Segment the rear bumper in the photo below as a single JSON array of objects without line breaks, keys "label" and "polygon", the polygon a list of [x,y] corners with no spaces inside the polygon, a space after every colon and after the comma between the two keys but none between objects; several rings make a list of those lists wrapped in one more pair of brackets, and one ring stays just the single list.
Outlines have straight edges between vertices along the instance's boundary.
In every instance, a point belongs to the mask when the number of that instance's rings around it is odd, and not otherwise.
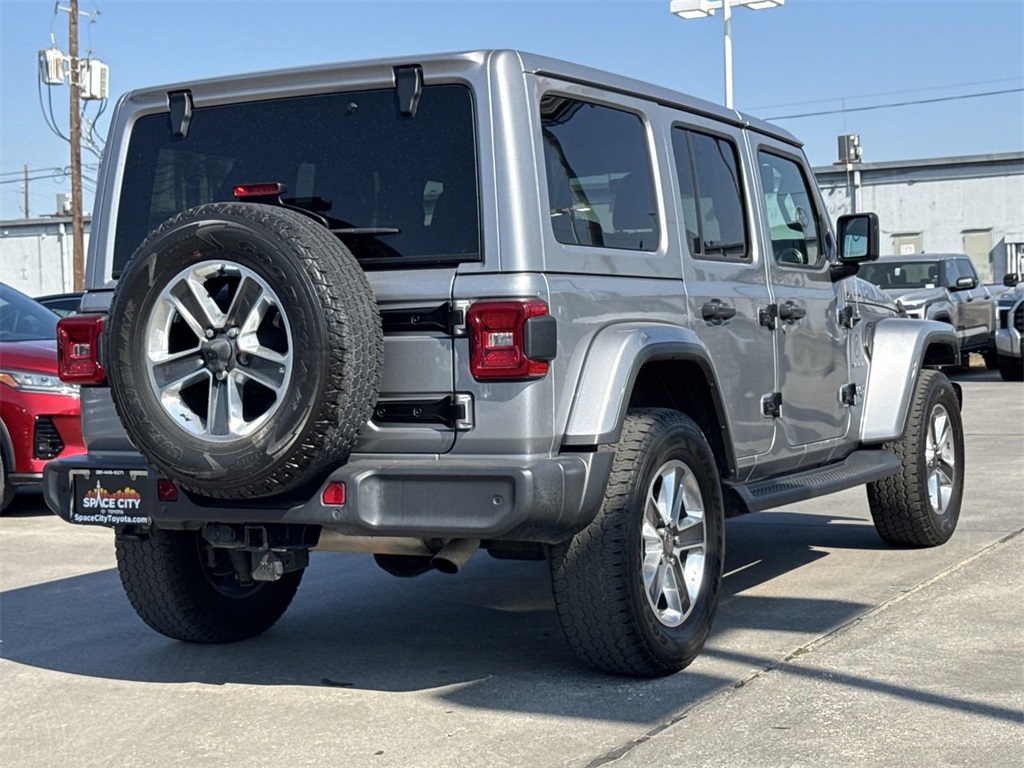
[{"label": "rear bumper", "polygon": [[[545,457],[495,456],[434,460],[419,457],[357,458],[333,472],[311,498],[276,498],[253,500],[213,500],[180,491],[177,502],[160,502],[156,494],[159,475],[136,453],[87,454],[48,462],[44,472],[44,495],[52,511],[72,523],[72,472],[99,469],[128,469],[148,472],[140,487],[143,496],[141,510],[158,527],[172,529],[194,528],[207,523],[238,523],[322,525],[346,535],[497,539],[554,543],[565,539],[591,522],[600,505],[611,468],[612,452],[594,452]],[[345,483],[346,501],[340,507],[322,504],[323,487],[334,480]]]}]

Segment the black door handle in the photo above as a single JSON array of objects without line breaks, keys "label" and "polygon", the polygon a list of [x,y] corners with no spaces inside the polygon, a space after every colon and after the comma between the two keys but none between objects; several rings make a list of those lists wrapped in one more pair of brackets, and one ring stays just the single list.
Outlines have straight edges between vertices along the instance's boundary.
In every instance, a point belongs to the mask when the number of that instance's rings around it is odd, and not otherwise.
[{"label": "black door handle", "polygon": [[794,322],[803,318],[806,316],[806,309],[798,306],[792,302],[788,301],[779,307],[778,314],[780,319],[786,322]]},{"label": "black door handle", "polygon": [[702,317],[705,321],[716,322],[720,322],[730,319],[736,315],[736,308],[725,304],[718,299],[714,299],[703,304],[701,311]]}]

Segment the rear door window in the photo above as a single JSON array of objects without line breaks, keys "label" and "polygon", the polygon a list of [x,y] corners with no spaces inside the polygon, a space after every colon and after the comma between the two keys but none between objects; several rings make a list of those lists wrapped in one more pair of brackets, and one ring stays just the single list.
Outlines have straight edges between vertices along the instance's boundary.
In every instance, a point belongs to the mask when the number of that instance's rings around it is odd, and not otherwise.
[{"label": "rear door window", "polygon": [[650,251],[658,249],[660,234],[653,170],[644,122],[638,115],[622,110],[556,95],[545,95],[540,104],[543,146],[547,179],[550,221],[556,239],[563,244]]},{"label": "rear door window", "polygon": [[747,259],[750,253],[746,228],[741,175],[736,148],[732,140],[677,127],[672,130],[673,150],[679,182],[686,238],[692,255],[699,258]]},{"label": "rear door window", "polygon": [[458,263],[480,259],[477,165],[473,104],[470,89],[460,85],[424,86],[415,116],[401,115],[395,89],[329,94],[195,108],[186,137],[173,138],[166,112],[144,116],[135,123],[128,148],[117,221],[113,274],[115,278],[146,235],[166,219],[188,208],[208,202],[233,200],[234,185],[273,182],[285,184],[284,202],[321,215],[332,229],[362,230],[338,235],[366,268]]}]

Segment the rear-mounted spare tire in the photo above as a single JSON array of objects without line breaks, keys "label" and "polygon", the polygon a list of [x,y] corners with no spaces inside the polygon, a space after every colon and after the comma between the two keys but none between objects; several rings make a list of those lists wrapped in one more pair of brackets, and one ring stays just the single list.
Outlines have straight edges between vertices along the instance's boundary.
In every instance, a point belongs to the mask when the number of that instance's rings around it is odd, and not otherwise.
[{"label": "rear-mounted spare tire", "polygon": [[189,209],[157,227],[137,250],[118,280],[106,332],[106,366],[115,407],[130,439],[152,465],[187,489],[214,498],[249,498],[280,494],[316,481],[347,458],[376,401],[382,366],[382,332],[376,302],[367,278],[349,250],[330,231],[299,212],[267,205],[217,202]]}]

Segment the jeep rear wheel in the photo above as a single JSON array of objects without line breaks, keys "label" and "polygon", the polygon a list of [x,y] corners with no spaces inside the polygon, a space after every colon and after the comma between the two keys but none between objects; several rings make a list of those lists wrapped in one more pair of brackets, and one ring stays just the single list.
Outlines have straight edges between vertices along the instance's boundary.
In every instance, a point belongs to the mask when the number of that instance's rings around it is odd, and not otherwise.
[{"label": "jeep rear wheel", "polygon": [[724,508],[714,456],[698,426],[687,416],[664,408],[631,410],[622,429],[603,506],[593,522],[570,541],[552,549],[551,567],[555,603],[569,644],[582,660],[600,669],[616,673],[652,677],[674,673],[692,662],[705,643],[716,608],[724,561]]},{"label": "jeep rear wheel", "polygon": [[867,485],[869,507],[878,533],[888,543],[900,546],[927,547],[943,544],[953,535],[959,517],[964,483],[964,441],[959,402],[955,391],[945,375],[936,371],[922,370],[916,385],[904,436],[889,446],[901,460],[900,469],[895,474]]},{"label": "jeep rear wheel", "polygon": [[249,638],[265,632],[282,616],[296,593],[303,571],[299,570],[286,573],[277,581],[240,583],[226,549],[209,547],[196,531],[170,531],[154,528],[148,536],[135,539],[118,538],[115,545],[119,576],[130,602],[140,617],[153,629],[171,638],[195,643],[227,643]]},{"label": "jeep rear wheel", "polygon": [[203,205],[176,216],[157,229],[137,251],[120,278],[111,308],[107,335],[107,366],[114,404],[131,440],[152,464],[186,488],[209,496],[244,498],[281,493],[318,480],[348,456],[375,403],[382,364],[382,334],[376,304],[366,276],[348,249],[324,228],[296,211],[264,205],[227,203]]}]

